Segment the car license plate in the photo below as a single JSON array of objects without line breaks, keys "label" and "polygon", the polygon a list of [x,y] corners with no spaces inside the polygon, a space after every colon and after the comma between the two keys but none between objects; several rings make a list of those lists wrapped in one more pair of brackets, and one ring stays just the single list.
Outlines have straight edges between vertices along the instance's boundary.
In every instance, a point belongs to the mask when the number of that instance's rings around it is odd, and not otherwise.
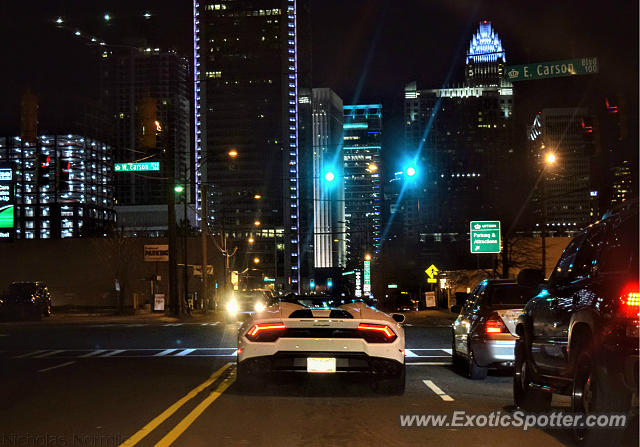
[{"label": "car license plate", "polygon": [[312,373],[336,373],[336,358],[307,358],[307,372]]}]

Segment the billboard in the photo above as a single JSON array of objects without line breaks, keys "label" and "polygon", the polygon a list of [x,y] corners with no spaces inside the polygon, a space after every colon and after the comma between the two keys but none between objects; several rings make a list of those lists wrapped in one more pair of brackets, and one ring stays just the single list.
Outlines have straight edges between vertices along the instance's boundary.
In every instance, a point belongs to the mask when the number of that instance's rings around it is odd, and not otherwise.
[{"label": "billboard", "polygon": [[7,165],[0,165],[0,241],[12,241],[15,235],[15,204],[13,168]]}]

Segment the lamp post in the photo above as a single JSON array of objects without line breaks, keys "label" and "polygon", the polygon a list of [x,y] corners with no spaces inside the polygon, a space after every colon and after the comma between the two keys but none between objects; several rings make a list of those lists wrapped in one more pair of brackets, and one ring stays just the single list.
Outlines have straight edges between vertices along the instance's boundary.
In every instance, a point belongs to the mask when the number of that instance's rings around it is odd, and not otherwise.
[{"label": "lamp post", "polygon": [[[542,194],[542,209],[543,213],[542,220],[541,245],[542,245],[541,256],[541,266],[543,274],[546,278],[546,227],[547,215],[546,192],[546,187],[547,179],[543,177]],[[543,176],[546,170],[546,169],[552,166],[556,163],[557,159],[556,155],[552,152],[548,152],[545,156],[544,161],[543,172]]]}]

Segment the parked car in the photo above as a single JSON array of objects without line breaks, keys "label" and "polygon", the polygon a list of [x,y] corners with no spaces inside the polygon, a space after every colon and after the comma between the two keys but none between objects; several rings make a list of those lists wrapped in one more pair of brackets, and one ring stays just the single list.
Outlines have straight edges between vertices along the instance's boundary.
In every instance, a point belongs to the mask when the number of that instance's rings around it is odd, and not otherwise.
[{"label": "parked car", "polygon": [[51,313],[51,295],[48,288],[45,283],[38,281],[34,282],[15,282],[10,285],[0,298],[0,313],[4,318],[35,319],[39,320],[43,316],[49,316]]},{"label": "parked car", "polygon": [[526,302],[535,295],[538,289],[518,285],[514,279],[487,279],[480,282],[468,296],[463,306],[452,306],[452,311],[460,314],[452,326],[452,358],[455,367],[463,371],[470,378],[476,380],[486,378],[489,368],[512,366],[514,361],[514,348],[516,339],[515,324]]},{"label": "parked car", "polygon": [[[638,273],[638,202],[635,201],[591,226],[573,239],[564,251],[549,278],[543,285],[541,292],[526,305],[516,327],[519,336],[515,350],[515,369],[513,381],[514,402],[517,406],[530,411],[543,411],[550,407],[552,393],[571,395],[571,409],[577,413],[624,413],[630,410],[633,398],[638,392],[639,333],[638,324],[640,305]],[[603,430],[575,428],[574,435],[586,445],[620,445],[621,430]]]}]

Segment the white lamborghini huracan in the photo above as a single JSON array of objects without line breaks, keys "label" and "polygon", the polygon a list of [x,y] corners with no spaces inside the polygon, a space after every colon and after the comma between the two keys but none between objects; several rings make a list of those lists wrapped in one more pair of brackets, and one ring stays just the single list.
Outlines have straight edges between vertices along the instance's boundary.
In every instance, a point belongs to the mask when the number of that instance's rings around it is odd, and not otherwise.
[{"label": "white lamborghini huracan", "polygon": [[240,327],[238,336],[237,381],[241,387],[255,386],[263,382],[269,374],[280,372],[297,372],[310,374],[359,373],[370,374],[377,391],[393,394],[403,394],[405,386],[405,337],[401,323],[405,320],[402,314],[389,315],[356,300],[313,295],[307,296],[288,295],[261,311],[255,313]]}]

